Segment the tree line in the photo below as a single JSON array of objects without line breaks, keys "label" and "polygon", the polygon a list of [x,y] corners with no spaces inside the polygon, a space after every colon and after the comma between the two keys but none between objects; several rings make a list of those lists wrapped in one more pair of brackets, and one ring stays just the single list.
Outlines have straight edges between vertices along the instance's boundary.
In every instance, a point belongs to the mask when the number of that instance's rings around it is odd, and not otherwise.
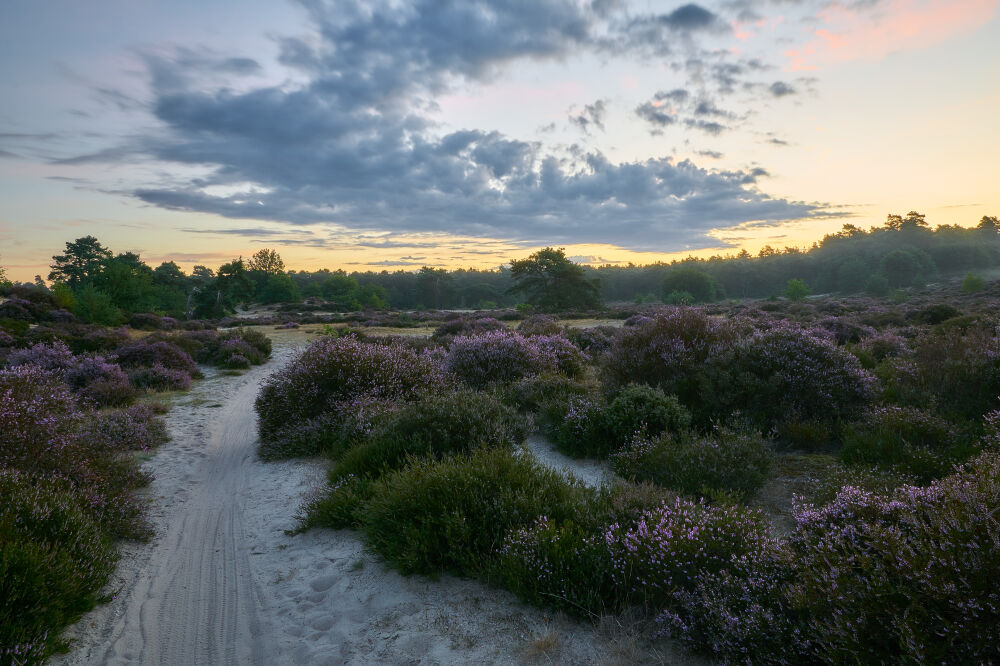
[{"label": "tree line", "polygon": [[974,228],[946,225],[931,228],[924,215],[912,211],[905,215],[888,215],[885,225],[865,230],[849,223],[806,249],[765,247],[755,256],[745,252],[646,265],[579,266],[568,259],[561,248],[546,248],[496,269],[444,269],[425,266],[414,272],[401,270],[357,272],[287,270],[277,250],[261,248],[248,259],[237,258],[214,269],[198,264],[188,275],[172,260],[152,268],[133,252],[114,253],[91,235],[66,243],[65,252],[53,257],[48,286],[39,275],[34,283],[52,292],[61,305],[85,321],[114,325],[133,313],[156,312],[181,317],[222,317],[241,305],[253,303],[292,303],[307,299],[323,300],[327,309],[346,311],[373,309],[484,309],[529,303],[541,310],[596,309],[604,302],[644,302],[697,303],[732,298],[785,296],[799,298],[811,292],[885,295],[889,290],[919,285],[942,276],[976,272],[1000,266],[1000,219],[985,215]]}]

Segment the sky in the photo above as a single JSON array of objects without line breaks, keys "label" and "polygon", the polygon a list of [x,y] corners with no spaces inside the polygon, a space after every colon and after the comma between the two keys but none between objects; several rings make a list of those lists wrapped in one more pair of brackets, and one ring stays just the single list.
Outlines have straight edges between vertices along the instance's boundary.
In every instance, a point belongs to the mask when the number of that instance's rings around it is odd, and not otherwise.
[{"label": "sky", "polygon": [[1000,0],[730,0],[687,4],[654,0],[88,0],[5,0],[0,5],[0,264],[14,280],[46,275],[52,257],[69,241],[90,233],[116,252],[136,251],[149,263],[216,266],[264,247],[275,248],[292,269],[413,270],[422,266],[493,268],[546,246],[559,246],[578,263],[638,263],[757,250],[764,245],[804,247],[845,225],[878,226],[889,213],[924,212],[931,224],[975,225],[983,215],[1000,215]]}]

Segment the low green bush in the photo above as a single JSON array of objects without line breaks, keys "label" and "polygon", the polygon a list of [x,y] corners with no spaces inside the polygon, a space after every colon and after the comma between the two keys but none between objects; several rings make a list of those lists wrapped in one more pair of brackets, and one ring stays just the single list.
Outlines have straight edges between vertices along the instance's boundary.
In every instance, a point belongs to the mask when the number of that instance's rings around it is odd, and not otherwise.
[{"label": "low green bush", "polygon": [[373,549],[403,573],[432,573],[444,571],[467,575],[486,574],[509,531],[531,525],[543,514],[558,522],[572,518],[586,490],[526,456],[496,449],[484,450],[442,461],[420,460],[386,477],[362,510],[362,526],[367,540]]},{"label": "low green bush", "polygon": [[387,418],[372,432],[367,441],[347,450],[331,472],[331,480],[337,480],[351,475],[363,478],[374,478],[402,466],[408,458],[424,456],[437,458],[481,447],[511,449],[524,441],[527,434],[527,421],[490,394],[467,390],[429,394],[416,402],[407,404]]},{"label": "low green bush", "polygon": [[112,573],[117,556],[109,539],[81,507],[68,482],[38,478],[12,470],[0,470],[0,576],[0,656],[6,661],[8,649],[15,649],[15,660],[19,654],[26,663],[39,662],[64,645],[59,638],[62,628],[94,606],[97,595]]},{"label": "low green bush", "polygon": [[949,423],[929,412],[909,407],[888,406],[869,410],[864,419],[845,428],[842,436],[843,444],[840,454],[841,460],[849,465],[875,466],[914,476],[918,482],[925,483],[949,474],[956,463],[964,461],[976,452],[977,448]]},{"label": "low green bush", "polygon": [[685,494],[707,496],[718,492],[731,493],[742,499],[748,498],[765,483],[773,464],[773,455],[770,445],[757,431],[717,428],[705,436],[688,430],[674,435],[665,433],[653,439],[639,434],[626,447],[611,457],[615,471],[624,478],[636,481],[647,480]]}]

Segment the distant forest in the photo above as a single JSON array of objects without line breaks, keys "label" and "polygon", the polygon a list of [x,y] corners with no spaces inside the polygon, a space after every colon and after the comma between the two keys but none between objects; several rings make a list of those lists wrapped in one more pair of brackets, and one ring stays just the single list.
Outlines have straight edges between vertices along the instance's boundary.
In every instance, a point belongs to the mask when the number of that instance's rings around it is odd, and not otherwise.
[{"label": "distant forest", "polygon": [[[85,321],[113,324],[137,312],[157,312],[174,316],[220,317],[243,304],[296,302],[310,298],[324,301],[330,309],[348,311],[367,309],[446,309],[510,307],[526,299],[511,288],[517,285],[509,264],[495,270],[422,268],[417,271],[351,272],[323,270],[311,272],[287,270],[276,250],[262,249],[248,259],[238,258],[215,269],[197,265],[189,276],[171,261],[152,268],[133,253],[114,254],[91,235],[66,244],[65,254],[54,256],[48,286],[38,276],[34,284],[52,291],[61,305]],[[926,284],[942,277],[966,275],[1000,267],[1000,219],[985,215],[974,228],[946,225],[931,228],[924,215],[912,211],[906,215],[889,215],[885,224],[866,231],[849,223],[807,249],[764,247],[755,257],[747,252],[648,265],[582,267],[584,278],[597,284],[603,302],[657,302],[692,303],[731,299],[780,296],[799,297],[812,293],[885,295],[893,290]]]}]

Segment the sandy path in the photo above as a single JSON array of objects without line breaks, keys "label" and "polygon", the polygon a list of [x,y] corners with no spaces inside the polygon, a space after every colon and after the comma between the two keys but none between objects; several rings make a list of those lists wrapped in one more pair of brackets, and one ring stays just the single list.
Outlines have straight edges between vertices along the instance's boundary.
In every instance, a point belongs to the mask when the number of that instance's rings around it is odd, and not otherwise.
[{"label": "sandy path", "polygon": [[323,463],[303,460],[269,463],[258,462],[253,401],[262,380],[294,353],[304,336],[275,331],[275,360],[238,378],[211,375],[178,401],[167,417],[173,440],[146,464],[156,477],[151,489],[156,537],[148,544],[126,544],[113,586],[114,599],[88,614],[66,633],[75,642],[73,651],[52,661],[63,664],[272,664],[649,663],[692,663],[660,642],[654,649],[611,620],[600,627],[522,605],[513,595],[467,579],[403,577],[366,552],[359,537],[350,531],[315,530],[295,536],[285,534],[305,496],[324,482]]}]

